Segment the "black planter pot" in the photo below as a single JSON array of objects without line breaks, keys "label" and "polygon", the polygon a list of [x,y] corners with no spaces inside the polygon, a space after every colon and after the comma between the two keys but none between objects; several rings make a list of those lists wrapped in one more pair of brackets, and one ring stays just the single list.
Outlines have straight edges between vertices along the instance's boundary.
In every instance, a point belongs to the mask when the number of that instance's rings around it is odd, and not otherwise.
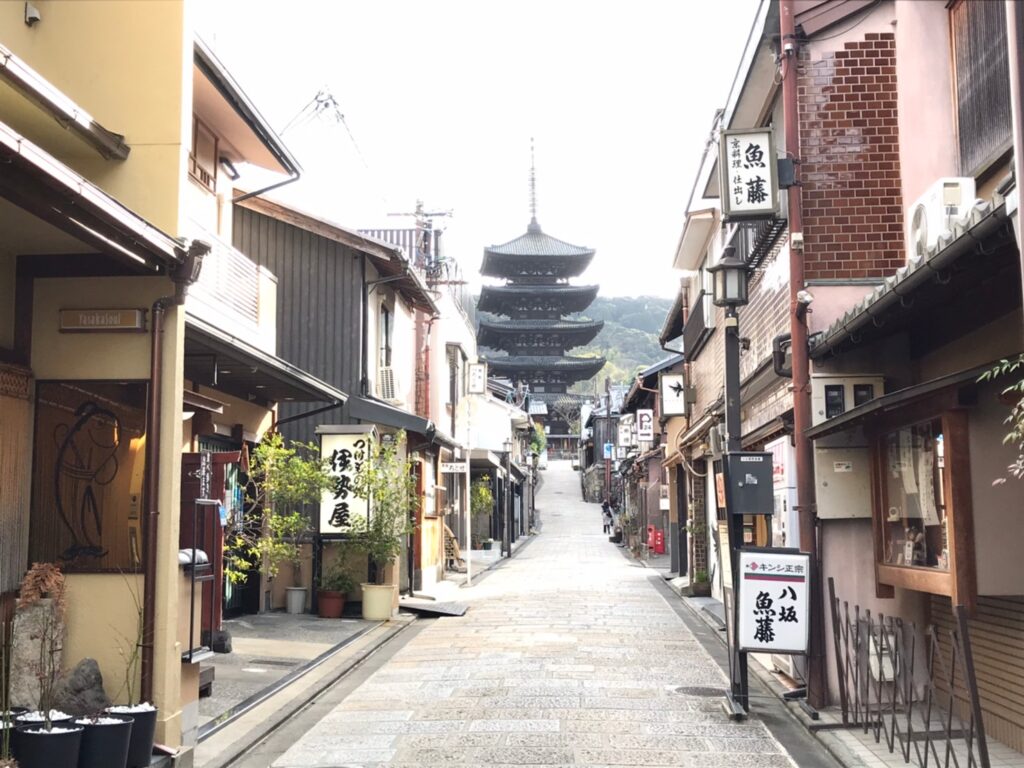
[{"label": "black planter pot", "polygon": [[12,734],[11,745],[14,758],[18,761],[19,768],[76,768],[83,731],[83,727],[66,724],[54,726],[60,732],[48,731],[41,725],[18,726]]},{"label": "black planter pot", "polygon": [[109,714],[130,716],[134,721],[131,729],[130,742],[128,751],[127,768],[148,768],[151,762],[154,742],[157,710],[152,709],[148,710],[129,711],[116,711]]},{"label": "black planter pot", "polygon": [[77,724],[84,727],[77,767],[82,768],[123,768],[127,765],[129,748],[133,726],[133,716],[108,714],[103,716],[102,720],[116,720],[116,723],[102,723],[92,722],[88,719],[78,720]]}]

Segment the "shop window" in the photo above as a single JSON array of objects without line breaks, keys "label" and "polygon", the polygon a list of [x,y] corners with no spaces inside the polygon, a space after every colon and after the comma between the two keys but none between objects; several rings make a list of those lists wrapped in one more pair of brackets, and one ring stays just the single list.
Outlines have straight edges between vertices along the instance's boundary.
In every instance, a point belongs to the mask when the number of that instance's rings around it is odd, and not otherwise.
[{"label": "shop window", "polygon": [[884,562],[889,565],[932,568],[949,571],[949,555],[947,509],[944,497],[945,456],[941,420],[931,420],[923,423],[907,426],[887,434],[882,439],[885,502],[883,531],[884,539]]},{"label": "shop window", "polygon": [[142,382],[40,382],[37,387],[29,548],[30,562],[57,562],[68,572],[130,572],[140,570],[142,557],[142,527],[147,385]]},{"label": "shop window", "polygon": [[951,7],[950,20],[954,70],[956,113],[961,175],[977,176],[1010,148],[1012,144],[1008,53],[1005,9],[1003,3],[960,0]]},{"label": "shop window", "polygon": [[189,157],[189,175],[203,187],[212,192],[216,192],[218,140],[215,134],[194,115],[193,121],[192,150]]}]

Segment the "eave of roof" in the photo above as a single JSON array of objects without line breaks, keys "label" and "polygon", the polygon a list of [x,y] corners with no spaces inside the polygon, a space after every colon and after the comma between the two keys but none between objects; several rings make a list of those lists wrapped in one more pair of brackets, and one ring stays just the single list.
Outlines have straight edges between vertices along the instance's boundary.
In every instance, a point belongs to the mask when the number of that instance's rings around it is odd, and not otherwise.
[{"label": "eave of roof", "polygon": [[485,254],[521,256],[593,256],[596,250],[583,246],[578,246],[543,233],[539,226],[533,220],[527,232],[519,237],[500,245],[493,245],[485,248]]}]

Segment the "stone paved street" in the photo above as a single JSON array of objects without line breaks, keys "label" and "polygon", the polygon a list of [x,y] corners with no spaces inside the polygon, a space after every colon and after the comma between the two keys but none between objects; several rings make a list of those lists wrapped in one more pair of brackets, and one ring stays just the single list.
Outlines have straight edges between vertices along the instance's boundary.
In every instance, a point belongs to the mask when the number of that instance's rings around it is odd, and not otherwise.
[{"label": "stone paved street", "polygon": [[722,711],[721,696],[708,691],[684,692],[686,687],[722,690],[727,680],[651,581],[652,572],[627,560],[602,532],[599,507],[579,501],[578,477],[565,462],[551,462],[539,500],[544,531],[506,563],[459,593],[472,605],[465,617],[435,620],[272,763],[278,768],[372,765],[412,766],[589,765],[693,766],[703,768],[776,767],[796,765],[757,718],[732,723]]}]

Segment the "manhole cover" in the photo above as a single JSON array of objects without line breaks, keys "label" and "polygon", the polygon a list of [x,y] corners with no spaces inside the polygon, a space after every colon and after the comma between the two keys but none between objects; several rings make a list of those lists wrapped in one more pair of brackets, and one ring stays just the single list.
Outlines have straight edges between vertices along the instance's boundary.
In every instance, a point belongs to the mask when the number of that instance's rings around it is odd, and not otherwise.
[{"label": "manhole cover", "polygon": [[672,689],[672,692],[676,694],[700,697],[716,697],[724,695],[724,690],[715,688],[699,686],[683,686]]}]

